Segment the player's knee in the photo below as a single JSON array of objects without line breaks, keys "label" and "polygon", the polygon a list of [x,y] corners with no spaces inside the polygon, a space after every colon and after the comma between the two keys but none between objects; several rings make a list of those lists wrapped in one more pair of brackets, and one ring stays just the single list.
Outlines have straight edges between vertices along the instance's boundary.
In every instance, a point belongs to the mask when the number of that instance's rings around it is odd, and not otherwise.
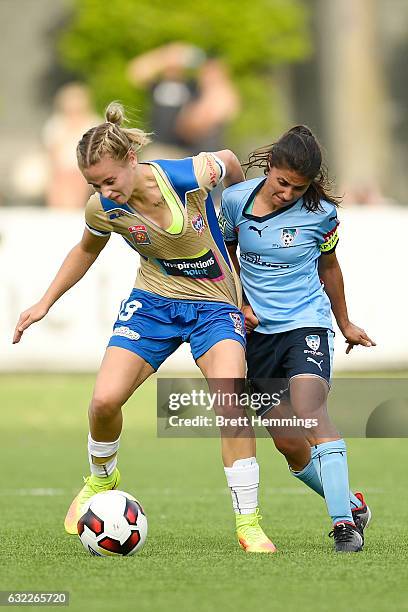
[{"label": "player's knee", "polygon": [[327,417],[327,404],[324,402],[310,401],[308,402],[302,402],[304,403],[296,402],[293,403],[293,411],[296,416],[306,422],[309,421],[308,428],[312,429],[315,421],[317,425],[326,421]]},{"label": "player's knee", "polygon": [[121,404],[116,397],[109,393],[98,393],[93,396],[89,409],[90,414],[94,417],[102,419],[109,419],[115,417],[121,408]]},{"label": "player's knee", "polygon": [[292,438],[274,438],[274,442],[276,449],[280,452],[286,457],[290,457],[295,455],[303,450],[306,441],[294,437]]}]

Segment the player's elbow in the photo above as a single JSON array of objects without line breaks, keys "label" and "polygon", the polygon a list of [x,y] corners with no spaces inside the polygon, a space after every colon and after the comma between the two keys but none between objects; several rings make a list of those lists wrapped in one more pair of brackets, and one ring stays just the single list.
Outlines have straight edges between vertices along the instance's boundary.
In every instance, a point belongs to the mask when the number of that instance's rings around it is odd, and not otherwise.
[{"label": "player's elbow", "polygon": [[223,149],[225,150],[218,151],[216,154],[219,158],[223,160],[226,165],[229,164],[236,164],[240,165],[238,158],[236,156],[232,150],[228,149]]},{"label": "player's elbow", "polygon": [[225,171],[224,184],[226,187],[233,184],[238,183],[244,180],[244,175],[242,170],[241,165],[236,155],[229,149],[227,149],[217,152],[217,156],[222,160],[225,166]]},{"label": "player's elbow", "polygon": [[332,253],[322,254],[319,258],[318,266],[319,274],[323,274],[326,272],[332,272],[340,268],[335,252]]}]

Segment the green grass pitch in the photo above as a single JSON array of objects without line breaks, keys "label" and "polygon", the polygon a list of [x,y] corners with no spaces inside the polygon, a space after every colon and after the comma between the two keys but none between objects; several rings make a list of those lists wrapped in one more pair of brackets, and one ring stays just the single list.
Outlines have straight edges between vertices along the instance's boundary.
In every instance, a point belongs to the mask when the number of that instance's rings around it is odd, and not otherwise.
[{"label": "green grass pitch", "polygon": [[375,518],[366,535],[366,548],[361,555],[334,555],[331,540],[327,536],[330,526],[323,501],[290,476],[284,462],[269,439],[259,439],[258,457],[261,468],[261,505],[263,525],[280,551],[275,555],[249,556],[239,549],[235,540],[233,516],[216,439],[157,439],[155,431],[155,380],[147,381],[125,407],[125,424],[120,453],[121,488],[141,499],[149,519],[149,537],[143,552],[132,558],[96,558],[88,556],[77,537],[65,535],[62,524],[66,509],[87,471],[86,444],[87,429],[86,410],[93,384],[92,376],[3,375],[0,380],[2,478],[0,492],[0,590],[70,590],[70,610],[109,611],[221,610],[352,611],[408,610],[407,564],[408,534],[407,440],[349,440],[349,462],[352,488],[365,490]]}]

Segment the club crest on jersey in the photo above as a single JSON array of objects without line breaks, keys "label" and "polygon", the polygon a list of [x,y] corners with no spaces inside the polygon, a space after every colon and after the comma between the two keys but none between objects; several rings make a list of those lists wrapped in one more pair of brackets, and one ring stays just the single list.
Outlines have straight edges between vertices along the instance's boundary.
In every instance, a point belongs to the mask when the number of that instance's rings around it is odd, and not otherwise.
[{"label": "club crest on jersey", "polygon": [[244,329],[242,322],[241,316],[237,313],[233,312],[235,313],[229,313],[229,315],[233,323],[235,333],[239,334],[241,337],[245,338],[245,334]]},{"label": "club crest on jersey", "polygon": [[201,214],[196,214],[198,215],[193,216],[191,220],[191,224],[194,230],[197,232],[198,236],[201,236],[206,226],[203,218]]},{"label": "club crest on jersey", "polygon": [[294,228],[282,228],[281,233],[281,240],[282,244],[286,247],[290,246],[293,242],[298,233],[298,229]]},{"label": "club crest on jersey", "polygon": [[320,346],[320,339],[319,335],[309,335],[305,337],[305,341],[307,345],[312,351],[317,352]]},{"label": "club crest on jersey", "polygon": [[141,245],[147,245],[151,244],[151,240],[147,231],[146,226],[142,225],[137,225],[133,226],[130,226],[128,229],[135,244],[140,246]]}]

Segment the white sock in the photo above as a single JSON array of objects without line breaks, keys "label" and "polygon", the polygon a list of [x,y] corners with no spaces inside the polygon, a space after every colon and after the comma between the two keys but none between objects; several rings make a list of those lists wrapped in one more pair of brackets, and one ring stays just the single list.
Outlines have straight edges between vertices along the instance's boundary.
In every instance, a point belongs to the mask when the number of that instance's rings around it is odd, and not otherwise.
[{"label": "white sock", "polygon": [[[117,454],[119,447],[120,438],[112,442],[101,442],[93,440],[89,432],[88,439],[88,455],[91,473],[99,477],[109,477],[115,470],[117,463]],[[107,458],[107,461],[102,463],[95,463],[93,458]]]},{"label": "white sock", "polygon": [[231,467],[224,467],[227,483],[231,491],[234,512],[237,514],[249,514],[254,513],[258,505],[259,470],[259,466],[255,457],[252,457],[244,459],[236,460]]}]

